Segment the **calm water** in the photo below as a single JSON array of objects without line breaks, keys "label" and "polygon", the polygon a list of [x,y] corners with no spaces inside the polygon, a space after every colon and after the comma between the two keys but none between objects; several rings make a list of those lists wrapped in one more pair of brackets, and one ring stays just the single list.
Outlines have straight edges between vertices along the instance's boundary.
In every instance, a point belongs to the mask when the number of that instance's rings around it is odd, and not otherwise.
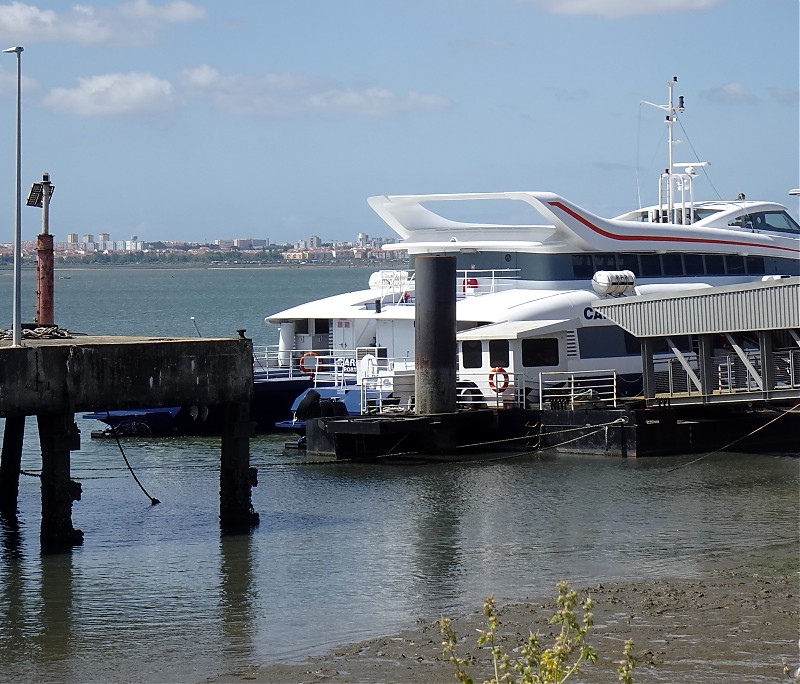
[{"label": "calm water", "polygon": [[[396,631],[418,619],[475,610],[490,592],[505,601],[552,593],[555,582],[563,578],[579,583],[628,578],[701,577],[750,557],[769,565],[797,544],[799,467],[797,458],[728,454],[672,471],[693,457],[639,460],[545,457],[456,465],[382,466],[303,463],[296,453],[284,453],[282,437],[259,437],[251,442],[252,461],[260,470],[252,501],[263,522],[250,536],[220,538],[218,523],[218,439],[180,439],[126,442],[126,453],[145,487],[163,503],[152,507],[128,474],[115,444],[87,438],[93,424],[77,419],[84,432],[81,450],[73,453],[72,472],[83,483],[83,498],[73,506],[73,522],[85,532],[85,543],[71,554],[42,557],[39,553],[39,480],[21,478],[19,530],[0,529],[0,681],[107,682],[194,682],[250,664],[302,657],[346,642]],[[56,318],[62,327],[82,332],[192,335],[191,315],[205,335],[232,335],[243,326],[258,345],[277,339],[263,324],[264,315],[309,298],[363,286],[367,270],[59,271]],[[34,419],[28,419],[23,467],[35,471],[41,468]],[[10,273],[0,272],[0,326],[10,326]]]}]

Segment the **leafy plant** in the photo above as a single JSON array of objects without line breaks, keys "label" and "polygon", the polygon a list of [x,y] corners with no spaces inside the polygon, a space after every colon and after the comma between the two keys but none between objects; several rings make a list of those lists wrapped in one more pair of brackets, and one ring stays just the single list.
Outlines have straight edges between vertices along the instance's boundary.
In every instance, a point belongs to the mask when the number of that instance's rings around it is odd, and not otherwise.
[{"label": "leafy plant", "polygon": [[[548,623],[562,627],[551,646],[545,648],[538,633],[529,632],[528,638],[514,649],[519,654],[512,657],[499,642],[497,635],[499,619],[494,597],[490,596],[484,602],[483,614],[487,619],[486,629],[479,630],[478,649],[488,649],[491,655],[494,677],[483,684],[561,684],[580,671],[584,663],[593,663],[598,658],[595,650],[586,643],[586,636],[593,624],[592,599],[588,597],[579,603],[577,592],[571,590],[566,582],[559,582],[558,586],[557,609]],[[462,684],[475,684],[467,669],[477,662],[477,657],[460,657],[456,650],[458,638],[449,619],[441,618],[440,623],[443,654],[454,666],[456,679]],[[633,641],[625,642],[623,657],[617,670],[621,684],[633,684],[632,671],[636,665],[633,655]],[[579,607],[582,614],[580,620],[575,609]]]}]

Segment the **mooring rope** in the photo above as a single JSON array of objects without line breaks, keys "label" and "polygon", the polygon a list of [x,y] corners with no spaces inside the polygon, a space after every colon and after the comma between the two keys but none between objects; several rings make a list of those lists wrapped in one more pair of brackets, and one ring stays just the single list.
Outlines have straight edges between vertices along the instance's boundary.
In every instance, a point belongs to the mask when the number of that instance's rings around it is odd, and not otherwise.
[{"label": "mooring rope", "polygon": [[[124,451],[116,430],[112,425],[111,430],[121,454],[132,476],[139,487],[150,500],[152,506],[161,503],[157,498],[151,496],[144,487],[139,480],[131,466]],[[110,413],[108,410],[107,415],[110,419]]]},{"label": "mooring rope", "polygon": [[746,439],[751,437],[783,417],[800,409],[800,405],[796,405],[764,424],[755,429],[746,435],[736,439],[729,443],[713,451],[707,453],[694,460],[678,466],[667,471],[669,473],[674,472],[684,467],[692,465],[710,456],[725,450]]},{"label": "mooring rope", "polygon": [[[69,330],[63,329],[56,326],[41,326],[32,329],[28,328],[22,329],[21,334],[24,339],[43,339],[70,338],[74,337]],[[0,339],[13,339],[13,330],[0,330]]]}]

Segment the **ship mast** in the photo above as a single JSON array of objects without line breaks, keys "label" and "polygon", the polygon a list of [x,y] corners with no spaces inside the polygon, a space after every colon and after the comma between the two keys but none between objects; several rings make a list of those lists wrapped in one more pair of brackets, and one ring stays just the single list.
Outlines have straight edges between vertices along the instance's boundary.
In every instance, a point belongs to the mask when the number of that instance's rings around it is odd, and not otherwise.
[{"label": "ship mast", "polygon": [[[659,214],[656,220],[665,222],[674,220],[674,207],[675,203],[673,182],[674,172],[674,147],[679,141],[674,139],[674,125],[677,120],[677,114],[684,112],[684,97],[679,95],[677,108],[674,101],[674,88],[677,82],[677,77],[673,77],[668,83],[668,103],[664,105],[655,104],[647,101],[641,102],[667,112],[665,120],[668,130],[668,167],[660,177],[659,186]],[[666,215],[662,210],[666,201]]]}]

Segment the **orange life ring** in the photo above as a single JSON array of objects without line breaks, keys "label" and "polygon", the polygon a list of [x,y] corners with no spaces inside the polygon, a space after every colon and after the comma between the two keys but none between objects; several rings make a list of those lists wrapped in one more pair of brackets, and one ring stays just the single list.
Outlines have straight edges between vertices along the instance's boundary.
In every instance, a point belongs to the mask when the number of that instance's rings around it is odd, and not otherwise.
[{"label": "orange life ring", "polygon": [[316,371],[316,361],[313,368],[307,367],[303,362],[309,357],[315,357],[319,356],[314,352],[313,351],[305,353],[301,356],[299,363],[299,367],[302,372],[309,375],[313,376]]},{"label": "orange life ring", "polygon": [[478,289],[478,280],[475,278],[464,278],[462,281],[462,293],[472,292]]},{"label": "orange life ring", "polygon": [[502,393],[509,387],[509,374],[503,367],[494,367],[489,375],[489,385],[492,390],[497,393]]}]

